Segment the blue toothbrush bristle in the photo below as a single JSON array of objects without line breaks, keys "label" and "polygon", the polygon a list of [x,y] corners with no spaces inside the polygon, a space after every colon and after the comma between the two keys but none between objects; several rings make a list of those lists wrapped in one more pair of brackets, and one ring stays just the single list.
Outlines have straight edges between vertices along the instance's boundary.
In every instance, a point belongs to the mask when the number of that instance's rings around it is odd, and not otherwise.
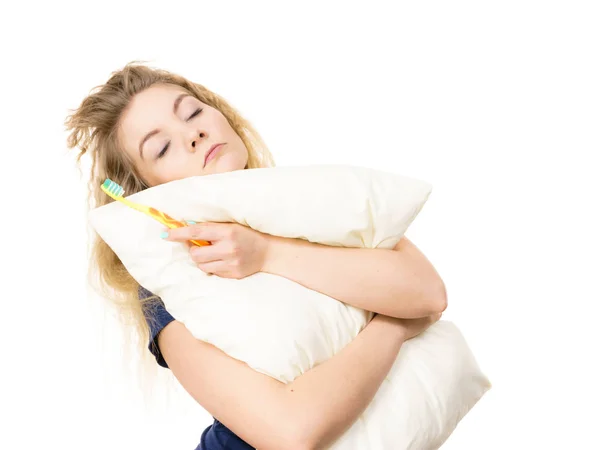
[{"label": "blue toothbrush bristle", "polygon": [[103,185],[104,188],[116,196],[122,196],[124,192],[124,190],[121,186],[109,179],[106,179]]}]

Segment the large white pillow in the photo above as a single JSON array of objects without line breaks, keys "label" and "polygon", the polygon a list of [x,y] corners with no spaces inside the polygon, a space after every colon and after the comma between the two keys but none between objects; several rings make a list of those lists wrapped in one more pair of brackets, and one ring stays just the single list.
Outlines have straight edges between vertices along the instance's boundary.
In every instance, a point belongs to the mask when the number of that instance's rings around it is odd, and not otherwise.
[{"label": "large white pillow", "polygon": [[[185,245],[162,240],[159,236],[165,226],[115,201],[90,212],[91,225],[116,253],[132,276],[144,287],[162,298],[168,311],[186,326],[195,337],[214,345],[258,371],[286,383],[336,354],[360,332],[372,317],[371,313],[348,305],[282,277],[260,272],[240,280],[208,276],[195,266]],[[251,169],[184,179],[161,185],[130,196],[130,200],[152,206],[178,219],[218,222],[237,222],[265,233],[336,246],[375,248],[393,248],[426,202],[432,189],[430,183],[397,174],[348,165],[313,165],[304,166]],[[394,366],[366,411],[334,445],[333,449],[437,449],[447,438],[462,418],[491,386],[481,371],[459,330],[450,322],[440,321],[420,336],[405,343]]]}]

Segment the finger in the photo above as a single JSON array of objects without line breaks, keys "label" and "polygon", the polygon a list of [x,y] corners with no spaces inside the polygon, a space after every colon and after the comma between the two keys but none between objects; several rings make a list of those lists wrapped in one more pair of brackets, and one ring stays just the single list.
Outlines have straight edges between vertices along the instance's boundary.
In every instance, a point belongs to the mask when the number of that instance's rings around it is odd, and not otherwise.
[{"label": "finger", "polygon": [[221,239],[222,234],[220,224],[208,222],[205,222],[168,230],[166,233],[161,234],[161,236],[170,241],[186,241],[194,239],[195,240],[213,241]]},{"label": "finger", "polygon": [[190,248],[190,254],[194,262],[198,263],[206,263],[214,261],[224,260],[226,258],[227,254],[226,250],[222,244],[218,243],[213,245],[200,247],[195,245]]},{"label": "finger", "polygon": [[211,261],[213,262],[203,263],[197,264],[198,268],[204,272],[208,275],[215,275],[220,276],[224,274],[225,263],[222,261]]}]

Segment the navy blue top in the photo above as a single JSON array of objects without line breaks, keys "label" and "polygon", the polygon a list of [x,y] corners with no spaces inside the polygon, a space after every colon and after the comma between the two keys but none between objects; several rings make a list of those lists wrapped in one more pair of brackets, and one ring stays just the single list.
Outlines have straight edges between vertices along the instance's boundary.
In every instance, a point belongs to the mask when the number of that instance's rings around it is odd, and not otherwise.
[{"label": "navy blue top", "polygon": [[[148,347],[151,353],[155,356],[157,363],[163,367],[169,368],[162,354],[158,345],[158,336],[164,327],[175,319],[166,309],[161,299],[156,296],[156,299],[143,303],[143,309],[146,320],[150,328],[149,344]],[[255,449],[242,440],[224,425],[215,418],[214,423],[203,431],[199,444],[195,450],[253,450]],[[152,293],[140,286],[139,291],[139,298],[142,299],[152,297]]]}]

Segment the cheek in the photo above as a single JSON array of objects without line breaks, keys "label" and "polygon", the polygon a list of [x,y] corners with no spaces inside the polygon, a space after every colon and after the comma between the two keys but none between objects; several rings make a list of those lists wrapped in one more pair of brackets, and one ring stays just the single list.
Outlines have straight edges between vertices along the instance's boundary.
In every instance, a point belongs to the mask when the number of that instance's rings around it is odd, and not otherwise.
[{"label": "cheek", "polygon": [[229,152],[217,161],[217,167],[219,172],[223,172],[239,170],[243,169],[247,163],[247,152],[243,146],[239,146],[234,150]]},{"label": "cheek", "polygon": [[182,178],[182,170],[185,166],[177,163],[177,158],[167,158],[166,160],[162,161],[156,163],[152,171],[153,175],[161,184],[176,180]]}]

